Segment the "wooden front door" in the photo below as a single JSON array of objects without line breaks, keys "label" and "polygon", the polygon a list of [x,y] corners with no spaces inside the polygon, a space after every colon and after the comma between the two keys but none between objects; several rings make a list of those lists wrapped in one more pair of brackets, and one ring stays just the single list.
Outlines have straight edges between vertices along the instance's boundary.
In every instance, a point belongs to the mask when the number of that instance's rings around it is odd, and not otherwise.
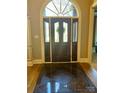
[{"label": "wooden front door", "polygon": [[52,61],[55,62],[59,62],[64,61],[62,62],[70,61],[70,45],[71,41],[70,43],[71,37],[70,39],[71,33],[71,24],[70,26],[71,22],[71,19],[67,18],[52,18],[51,21],[51,35],[52,51]]},{"label": "wooden front door", "polygon": [[44,32],[45,54],[45,61],[48,62],[62,62],[77,61],[77,38],[78,34],[77,36],[78,30],[78,19],[76,18],[44,18]]}]

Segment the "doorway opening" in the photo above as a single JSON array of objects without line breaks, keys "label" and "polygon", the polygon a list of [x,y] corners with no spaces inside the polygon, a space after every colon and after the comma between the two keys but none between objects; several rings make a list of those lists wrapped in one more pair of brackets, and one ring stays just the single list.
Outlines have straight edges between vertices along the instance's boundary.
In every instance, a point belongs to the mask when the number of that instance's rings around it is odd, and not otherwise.
[{"label": "doorway opening", "polygon": [[44,42],[45,52],[45,62],[66,62],[77,61],[77,51],[78,33],[78,21],[77,12],[75,6],[69,1],[71,0],[51,0],[45,8],[44,13],[43,22]]},{"label": "doorway opening", "polygon": [[94,10],[94,21],[93,32],[93,36],[92,49],[92,60],[93,64],[97,64],[97,7],[95,7]]}]

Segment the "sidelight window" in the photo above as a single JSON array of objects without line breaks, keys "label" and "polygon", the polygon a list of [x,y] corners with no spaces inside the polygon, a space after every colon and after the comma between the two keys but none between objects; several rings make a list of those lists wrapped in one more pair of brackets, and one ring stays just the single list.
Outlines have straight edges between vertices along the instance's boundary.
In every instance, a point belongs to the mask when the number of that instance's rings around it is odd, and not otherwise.
[{"label": "sidelight window", "polygon": [[73,35],[73,42],[77,42],[77,34],[78,26],[77,28],[78,24],[79,23],[75,22],[73,24],[73,33],[72,31]]},{"label": "sidelight window", "polygon": [[45,22],[45,29],[44,27],[45,31],[45,42],[49,42],[50,41],[49,38],[49,23],[47,22]]}]

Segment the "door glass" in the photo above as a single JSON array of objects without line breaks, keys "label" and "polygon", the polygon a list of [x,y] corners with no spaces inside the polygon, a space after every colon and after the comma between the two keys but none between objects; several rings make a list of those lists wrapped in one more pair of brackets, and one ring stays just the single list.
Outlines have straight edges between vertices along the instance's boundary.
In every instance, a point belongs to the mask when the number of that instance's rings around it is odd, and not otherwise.
[{"label": "door glass", "polygon": [[77,42],[77,26],[78,26],[77,22],[74,22],[73,25],[73,42]]},{"label": "door glass", "polygon": [[44,13],[44,16],[77,16],[77,12],[75,7],[70,0],[49,0],[50,2],[46,5]]},{"label": "door glass", "polygon": [[45,29],[44,27],[45,33],[45,42],[49,42],[49,23],[45,22]]},{"label": "door glass", "polygon": [[63,42],[68,42],[68,24],[64,22],[63,23]]},{"label": "door glass", "polygon": [[51,1],[47,6],[45,12],[46,10],[45,14],[46,13],[45,15],[50,15],[57,16],[58,11],[56,9],[53,3]]},{"label": "door glass", "polygon": [[59,42],[59,30],[60,32],[59,26],[59,22],[58,22],[54,24],[55,32],[54,31],[54,36],[55,42]]}]

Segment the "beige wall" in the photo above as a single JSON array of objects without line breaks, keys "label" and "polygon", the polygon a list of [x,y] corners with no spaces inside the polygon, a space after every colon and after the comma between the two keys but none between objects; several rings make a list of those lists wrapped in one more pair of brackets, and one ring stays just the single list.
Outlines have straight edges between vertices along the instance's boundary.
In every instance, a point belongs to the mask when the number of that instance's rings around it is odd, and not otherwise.
[{"label": "beige wall", "polygon": [[[40,12],[41,8],[43,5],[44,1],[47,1],[45,0],[28,0],[27,5],[28,3],[27,13],[28,11],[27,15],[30,16],[31,23],[32,37],[33,54],[33,59],[41,59],[41,50],[42,44],[41,46],[40,31]],[[88,56],[88,39],[89,23],[89,19],[90,7],[93,1],[94,0],[76,0],[76,1],[78,4],[81,11],[81,22],[82,20],[81,25],[81,46],[80,44],[81,50],[80,57],[83,58],[87,58]]]}]

